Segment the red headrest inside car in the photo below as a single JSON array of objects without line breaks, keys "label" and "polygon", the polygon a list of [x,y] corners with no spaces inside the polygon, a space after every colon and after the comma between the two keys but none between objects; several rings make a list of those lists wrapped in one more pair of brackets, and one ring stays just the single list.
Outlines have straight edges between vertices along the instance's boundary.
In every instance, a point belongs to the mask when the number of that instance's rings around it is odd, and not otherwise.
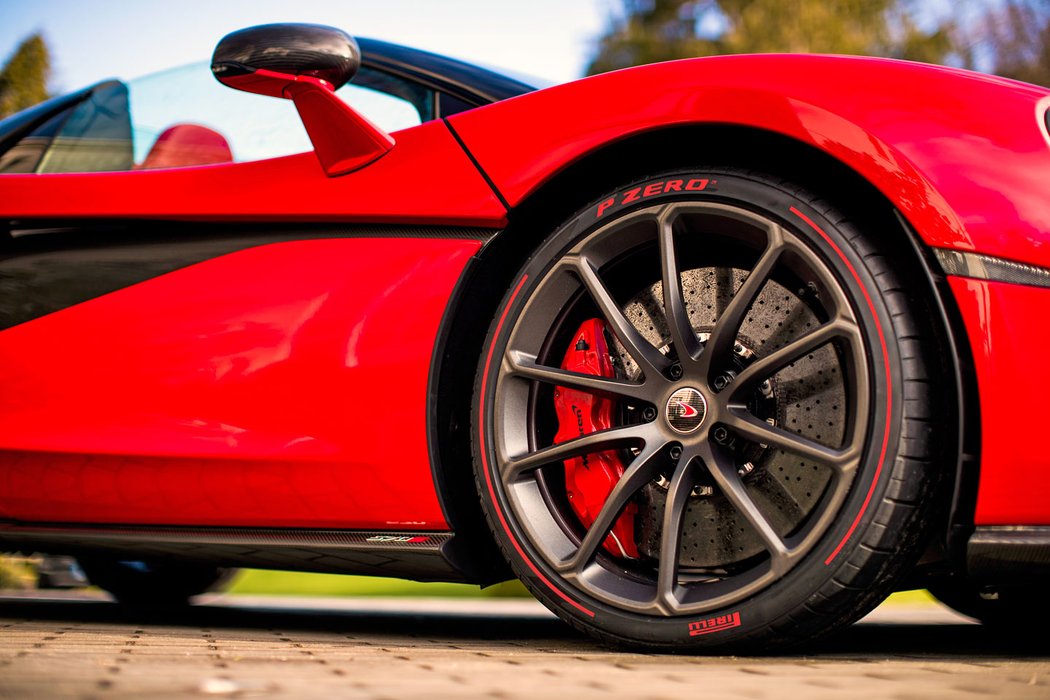
[{"label": "red headrest inside car", "polygon": [[225,137],[211,128],[194,124],[178,124],[170,127],[160,134],[144,160],[137,168],[142,169],[171,168],[232,162],[233,156]]}]

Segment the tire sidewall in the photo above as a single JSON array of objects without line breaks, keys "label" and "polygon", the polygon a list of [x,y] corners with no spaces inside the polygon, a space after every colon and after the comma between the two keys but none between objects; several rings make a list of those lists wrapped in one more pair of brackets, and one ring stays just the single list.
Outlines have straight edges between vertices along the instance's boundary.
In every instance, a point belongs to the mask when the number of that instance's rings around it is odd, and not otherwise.
[{"label": "tire sidewall", "polygon": [[[892,474],[901,434],[901,401],[903,376],[894,326],[878,281],[864,263],[864,243],[849,226],[837,225],[811,204],[815,198],[754,176],[718,170],[670,172],[637,181],[591,203],[549,236],[519,272],[496,313],[484,346],[473,401],[475,461],[482,503],[497,538],[517,574],[546,605],[575,625],[651,647],[727,647],[751,641],[777,622],[821,598],[821,591],[849,561],[875,522],[878,506]],[[865,340],[870,385],[868,435],[860,465],[837,516],[813,548],[783,577],[744,601],[699,615],[659,618],[619,610],[560,580],[538,553],[515,518],[494,467],[494,399],[501,358],[512,331],[530,297],[561,255],[592,233],[618,217],[638,209],[684,199],[728,204],[751,210],[776,221],[810,244],[848,295]],[[718,633],[691,635],[699,625],[718,627]],[[668,189],[668,182],[683,181],[681,190]],[[723,628],[720,619],[740,624]]]}]

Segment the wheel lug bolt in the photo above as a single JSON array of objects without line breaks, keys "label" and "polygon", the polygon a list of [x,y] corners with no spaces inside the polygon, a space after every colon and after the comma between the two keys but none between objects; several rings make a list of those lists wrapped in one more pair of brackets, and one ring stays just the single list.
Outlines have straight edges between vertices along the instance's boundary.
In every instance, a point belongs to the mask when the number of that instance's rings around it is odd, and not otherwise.
[{"label": "wheel lug bolt", "polygon": [[657,413],[656,409],[650,406],[643,409],[642,414],[643,419],[647,421],[652,421],[656,419]]},{"label": "wheel lug bolt", "polygon": [[714,380],[713,385],[716,390],[720,391],[726,387],[729,382],[729,378],[725,375],[718,375]]},{"label": "wheel lug bolt", "polygon": [[729,435],[727,430],[723,427],[716,427],[712,433],[712,436],[715,441],[720,444],[724,444],[728,439]]},{"label": "wheel lug bolt", "polygon": [[669,454],[672,460],[677,461],[680,459],[682,452],[682,448],[676,445],[670,448]]},{"label": "wheel lug bolt", "polygon": [[676,363],[671,365],[668,369],[668,373],[671,379],[675,380],[680,379],[683,375],[683,371],[682,366],[678,363]]}]

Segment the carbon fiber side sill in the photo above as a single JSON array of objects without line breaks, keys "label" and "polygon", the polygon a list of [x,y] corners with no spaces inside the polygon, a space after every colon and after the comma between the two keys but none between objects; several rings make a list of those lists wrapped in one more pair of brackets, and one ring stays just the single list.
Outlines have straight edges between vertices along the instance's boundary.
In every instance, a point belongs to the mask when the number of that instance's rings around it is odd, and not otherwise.
[{"label": "carbon fiber side sill", "polygon": [[1038,580],[1050,580],[1050,526],[996,526],[992,527],[978,527],[970,538],[967,549],[967,560],[969,575],[974,579],[989,583],[1031,582]]},{"label": "carbon fiber side sill", "polygon": [[56,524],[36,525],[0,524],[0,549],[75,555],[100,554],[128,559],[185,560],[227,566],[396,577],[424,581],[467,582],[469,578],[451,563],[445,553],[454,538],[451,532],[354,531],[323,529],[204,528]]}]

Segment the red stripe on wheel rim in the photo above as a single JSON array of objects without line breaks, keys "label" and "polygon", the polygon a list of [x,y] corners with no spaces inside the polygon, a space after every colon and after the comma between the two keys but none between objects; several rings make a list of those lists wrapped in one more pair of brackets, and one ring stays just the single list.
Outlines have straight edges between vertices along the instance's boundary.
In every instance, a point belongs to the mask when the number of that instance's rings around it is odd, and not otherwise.
[{"label": "red stripe on wheel rim", "polygon": [[888,352],[883,330],[869,293],[854,267],[835,243],[814,221],[794,207],[789,210],[801,219],[820,235],[831,247],[846,265],[862,292],[874,319],[884,361],[887,390],[887,404],[884,436],[876,469],[862,505],[846,534],[824,563],[829,566],[839,554],[856,530],[873,497],[875,488],[879,480],[887,452],[892,419],[892,381]]}]

